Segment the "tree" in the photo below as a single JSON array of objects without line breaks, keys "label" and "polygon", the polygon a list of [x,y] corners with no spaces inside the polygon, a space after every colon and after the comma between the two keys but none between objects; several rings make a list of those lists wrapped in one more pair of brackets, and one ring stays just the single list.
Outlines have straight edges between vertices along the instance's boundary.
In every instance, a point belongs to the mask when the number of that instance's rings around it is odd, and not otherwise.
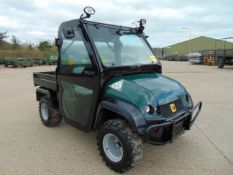
[{"label": "tree", "polygon": [[7,38],[8,38],[7,32],[0,32],[0,47],[1,49],[9,45],[6,41],[3,41]]},{"label": "tree", "polygon": [[12,49],[18,49],[20,46],[20,40],[14,35],[12,35],[12,40],[11,38],[12,44]]},{"label": "tree", "polygon": [[0,32],[0,41],[1,43],[4,39],[8,38],[7,32]]},{"label": "tree", "polygon": [[32,44],[29,44],[28,47],[29,50],[32,50],[33,48]]},{"label": "tree", "polygon": [[51,49],[52,47],[51,43],[48,41],[43,41],[39,43],[38,48],[39,50],[44,51]]}]

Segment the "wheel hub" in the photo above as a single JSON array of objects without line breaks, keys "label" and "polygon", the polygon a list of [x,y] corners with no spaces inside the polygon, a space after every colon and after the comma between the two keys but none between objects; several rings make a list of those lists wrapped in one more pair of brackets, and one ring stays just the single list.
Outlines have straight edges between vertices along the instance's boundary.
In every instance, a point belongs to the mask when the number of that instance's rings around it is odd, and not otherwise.
[{"label": "wheel hub", "polygon": [[103,148],[106,155],[110,160],[114,162],[118,162],[121,161],[121,160],[123,156],[123,151],[122,144],[121,144],[119,139],[113,134],[109,133],[105,135],[103,139]]},{"label": "wheel hub", "polygon": [[42,103],[41,106],[41,113],[43,120],[47,121],[48,119],[48,105],[46,103]]}]

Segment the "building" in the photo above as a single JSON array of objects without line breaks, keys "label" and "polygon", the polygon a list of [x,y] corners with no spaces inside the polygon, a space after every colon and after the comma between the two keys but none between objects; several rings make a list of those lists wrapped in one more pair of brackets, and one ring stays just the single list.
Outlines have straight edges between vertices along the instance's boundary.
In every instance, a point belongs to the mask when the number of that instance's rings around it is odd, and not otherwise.
[{"label": "building", "polygon": [[[209,50],[222,49],[224,48],[225,40],[216,39],[208,37],[203,36],[199,36],[201,37],[198,37],[175,44],[162,48],[162,51],[158,49],[159,50],[155,49],[158,53],[158,55],[171,55],[175,54],[182,55],[187,55],[189,52],[189,47],[190,49],[190,53],[193,53],[198,51]],[[233,49],[233,43],[228,41],[226,41],[225,49]]]}]

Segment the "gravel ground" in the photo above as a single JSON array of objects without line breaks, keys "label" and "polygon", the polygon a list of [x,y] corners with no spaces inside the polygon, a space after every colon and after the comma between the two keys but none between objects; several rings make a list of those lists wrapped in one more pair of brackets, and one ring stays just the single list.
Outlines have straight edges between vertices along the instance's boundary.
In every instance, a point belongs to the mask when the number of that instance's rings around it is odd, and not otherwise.
[{"label": "gravel ground", "polygon": [[[0,133],[0,175],[32,175],[36,174],[41,175],[79,175],[92,175],[117,174],[105,166],[97,150],[96,141],[96,133],[86,133],[74,128],[63,122],[59,127],[51,128],[44,127],[39,120],[38,109],[38,103],[35,99],[35,89],[32,82],[32,72],[40,71],[55,70],[54,66],[35,67],[23,69],[4,68],[0,66]],[[125,173],[134,175],[139,174],[155,174],[171,175],[174,174],[192,174],[205,175],[210,174],[233,175],[233,117],[232,113],[233,109],[233,67],[227,67],[221,70],[212,66],[190,65],[186,62],[162,62],[164,74],[174,78],[181,82],[190,92],[195,102],[199,100],[203,100],[203,110],[192,129],[174,141],[173,143],[162,146],[156,146],[145,144],[144,151],[144,156],[141,162],[133,169]]]}]

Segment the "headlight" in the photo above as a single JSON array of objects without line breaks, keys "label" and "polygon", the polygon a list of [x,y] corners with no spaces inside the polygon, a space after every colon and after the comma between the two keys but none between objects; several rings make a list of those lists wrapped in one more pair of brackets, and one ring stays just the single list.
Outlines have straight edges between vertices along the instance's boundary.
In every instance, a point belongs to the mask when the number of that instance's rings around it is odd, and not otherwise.
[{"label": "headlight", "polygon": [[148,114],[153,114],[155,110],[153,107],[154,106],[148,105],[147,105],[145,109]]}]

